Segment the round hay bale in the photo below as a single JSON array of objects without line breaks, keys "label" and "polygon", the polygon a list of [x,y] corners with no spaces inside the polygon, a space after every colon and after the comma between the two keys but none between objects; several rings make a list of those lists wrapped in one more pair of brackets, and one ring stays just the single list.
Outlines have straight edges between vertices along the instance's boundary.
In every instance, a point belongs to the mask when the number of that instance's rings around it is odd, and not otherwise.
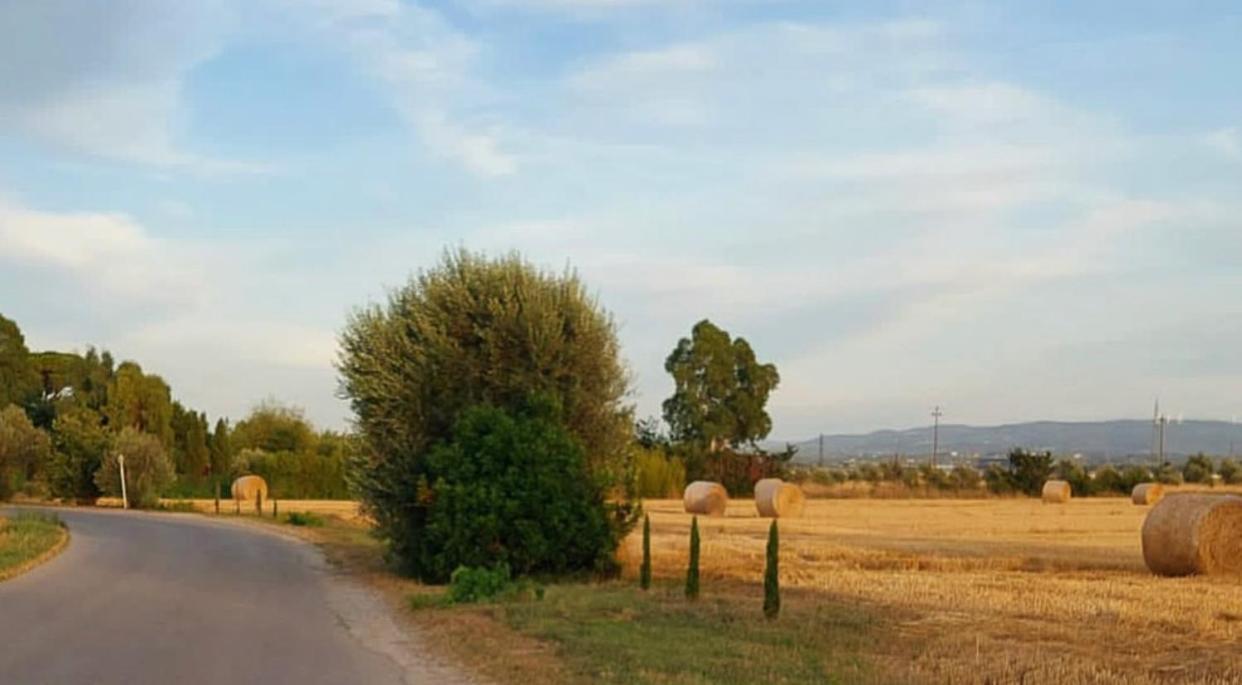
[{"label": "round hay bale", "polygon": [[1157,503],[1147,515],[1142,530],[1142,545],[1145,562],[1152,572],[1162,576],[1209,575],[1242,575],[1242,498],[1229,495],[1193,494],[1173,494]]},{"label": "round hay bale", "polygon": [[1164,486],[1159,483],[1142,483],[1135,486],[1132,492],[1132,503],[1141,506],[1153,505],[1160,501],[1165,496]]},{"label": "round hay bale", "polygon": [[255,475],[248,475],[237,478],[233,483],[231,487],[231,493],[234,500],[241,501],[254,501],[259,494],[265,502],[268,500],[268,486],[263,478]]},{"label": "round hay bale", "polygon": [[1042,490],[1042,501],[1045,503],[1054,503],[1059,504],[1068,502],[1072,496],[1072,488],[1068,482],[1060,480],[1050,480],[1045,483]]},{"label": "round hay bale", "polygon": [[755,484],[754,495],[756,507],[760,516],[767,518],[796,518],[802,516],[805,504],[805,498],[803,493],[797,485],[786,483],[779,479],[769,478],[760,480]]},{"label": "round hay bale", "polygon": [[723,516],[727,508],[728,500],[728,493],[721,484],[708,481],[694,481],[685,488],[683,499],[686,513],[713,516]]}]

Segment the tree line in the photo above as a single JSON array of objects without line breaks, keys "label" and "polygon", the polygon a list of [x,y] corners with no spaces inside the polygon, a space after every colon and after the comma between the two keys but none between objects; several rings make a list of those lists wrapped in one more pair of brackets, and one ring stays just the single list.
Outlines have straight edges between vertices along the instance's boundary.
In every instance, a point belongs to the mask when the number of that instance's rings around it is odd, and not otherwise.
[{"label": "tree line", "polygon": [[84,353],[51,351],[31,352],[17,323],[0,315],[0,500],[20,492],[31,497],[48,497],[85,502],[121,494],[117,456],[125,455],[129,486],[139,505],[152,505],[161,497],[211,497],[238,475],[253,473],[267,477],[274,496],[296,498],[339,498],[347,496],[345,465],[359,446],[350,436],[315,430],[299,411],[266,401],[233,427],[223,416],[212,424],[206,415],[173,399],[171,388],[161,376],[147,372],[134,360],[117,363],[110,352],[88,347]]}]

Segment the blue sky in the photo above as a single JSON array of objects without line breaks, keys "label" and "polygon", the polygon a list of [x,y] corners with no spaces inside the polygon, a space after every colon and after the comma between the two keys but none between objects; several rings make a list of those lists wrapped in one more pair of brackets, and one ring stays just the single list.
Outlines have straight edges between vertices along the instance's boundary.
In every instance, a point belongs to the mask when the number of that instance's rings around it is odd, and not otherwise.
[{"label": "blue sky", "polygon": [[166,376],[183,402],[237,419],[265,396],[300,405],[321,425],[344,426],[348,407],[335,397],[335,338],[350,308],[378,299],[453,245],[496,252],[514,248],[548,268],[575,267],[618,319],[640,414],[654,414],[671,389],[662,358],[704,316],[745,337],[783,372],[771,405],[777,438],[921,424],[934,403],[946,407],[946,420],[974,423],[1143,416],[1157,394],[1172,411],[1198,418],[1242,417],[1242,42],[1242,11],[1233,3],[1199,3],[1193,13],[1167,3],[1085,3],[845,3],[726,0],[226,0],[194,3],[49,1],[0,5],[0,311],[21,323],[33,348],[81,349],[94,343]]}]

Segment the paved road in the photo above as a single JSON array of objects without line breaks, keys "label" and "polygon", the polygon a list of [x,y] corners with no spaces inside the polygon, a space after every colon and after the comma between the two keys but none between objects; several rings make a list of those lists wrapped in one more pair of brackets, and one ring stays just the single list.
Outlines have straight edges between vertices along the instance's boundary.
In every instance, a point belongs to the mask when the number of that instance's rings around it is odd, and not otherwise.
[{"label": "paved road", "polygon": [[[271,685],[403,683],[407,672],[394,657],[369,650],[357,638],[357,616],[349,617],[349,589],[343,597],[338,581],[327,574],[320,554],[308,545],[267,533],[193,517],[85,510],[61,510],[72,536],[69,547],[49,563],[0,585],[0,684],[140,684],[250,683]],[[361,609],[374,612],[375,604]]]}]

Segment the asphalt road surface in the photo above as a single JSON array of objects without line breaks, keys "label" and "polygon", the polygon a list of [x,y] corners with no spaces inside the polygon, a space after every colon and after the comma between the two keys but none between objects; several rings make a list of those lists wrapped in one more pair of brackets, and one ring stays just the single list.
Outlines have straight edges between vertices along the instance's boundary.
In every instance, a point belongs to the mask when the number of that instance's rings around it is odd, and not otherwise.
[{"label": "asphalt road surface", "polygon": [[332,577],[317,550],[307,544],[239,526],[196,517],[87,510],[57,510],[72,534],[69,546],[55,559],[10,581],[0,582],[0,684],[144,684],[249,683],[275,685],[439,682],[434,676],[420,677],[410,660],[382,643],[393,634],[391,619],[385,617],[378,630],[370,624],[383,609],[356,588],[342,588],[343,580]]}]

